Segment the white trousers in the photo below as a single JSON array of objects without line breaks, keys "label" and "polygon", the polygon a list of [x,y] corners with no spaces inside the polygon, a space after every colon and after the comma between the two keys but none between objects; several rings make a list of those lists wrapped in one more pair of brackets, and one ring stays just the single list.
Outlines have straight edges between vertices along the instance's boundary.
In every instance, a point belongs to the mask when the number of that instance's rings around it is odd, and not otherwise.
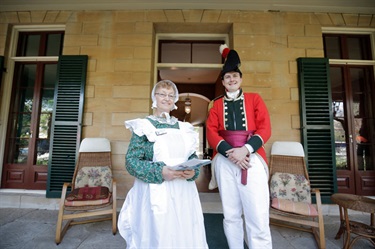
[{"label": "white trousers", "polygon": [[272,242],[269,221],[269,198],[268,175],[268,167],[260,161],[259,155],[251,154],[250,161],[251,166],[248,170],[248,176],[247,185],[241,184],[241,169],[221,154],[216,154],[214,162],[216,180],[218,185],[223,207],[224,220],[223,222],[224,230],[228,243],[230,249],[235,249],[244,248],[244,221],[245,223],[246,237],[249,249],[268,249],[272,248]]}]

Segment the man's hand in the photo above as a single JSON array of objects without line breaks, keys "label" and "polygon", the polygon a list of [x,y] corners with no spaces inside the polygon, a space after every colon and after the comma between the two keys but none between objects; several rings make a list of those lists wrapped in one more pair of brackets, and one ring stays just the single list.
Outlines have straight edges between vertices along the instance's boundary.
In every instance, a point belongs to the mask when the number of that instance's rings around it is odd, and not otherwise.
[{"label": "man's hand", "polygon": [[250,167],[250,159],[248,155],[250,154],[248,150],[245,146],[244,146],[237,148],[233,148],[227,151],[226,152],[227,155],[229,160],[243,169],[246,169]]},{"label": "man's hand", "polygon": [[247,169],[251,167],[250,162],[250,157],[245,157],[245,159],[243,161],[239,161],[235,164],[237,165],[242,169]]}]

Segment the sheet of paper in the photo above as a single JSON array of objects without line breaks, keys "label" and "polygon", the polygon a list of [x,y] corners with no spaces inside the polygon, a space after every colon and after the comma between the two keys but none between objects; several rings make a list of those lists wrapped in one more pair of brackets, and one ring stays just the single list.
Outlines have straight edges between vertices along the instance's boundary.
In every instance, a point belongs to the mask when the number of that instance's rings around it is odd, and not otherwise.
[{"label": "sheet of paper", "polygon": [[174,170],[190,170],[198,168],[200,168],[200,167],[211,163],[211,160],[207,159],[198,159],[194,158],[196,159],[192,159],[180,164],[169,167],[172,168]]}]

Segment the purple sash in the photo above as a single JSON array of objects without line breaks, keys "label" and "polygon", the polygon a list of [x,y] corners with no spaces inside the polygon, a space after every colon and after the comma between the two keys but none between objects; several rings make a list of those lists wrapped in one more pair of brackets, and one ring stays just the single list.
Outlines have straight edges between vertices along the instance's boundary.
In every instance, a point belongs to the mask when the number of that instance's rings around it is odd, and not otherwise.
[{"label": "purple sash", "polygon": [[[253,131],[239,130],[235,131],[225,130],[219,130],[219,135],[223,137],[225,141],[229,143],[232,147],[242,147],[248,140],[253,134]],[[247,183],[247,169],[241,169],[241,183],[244,185],[248,184]]]}]

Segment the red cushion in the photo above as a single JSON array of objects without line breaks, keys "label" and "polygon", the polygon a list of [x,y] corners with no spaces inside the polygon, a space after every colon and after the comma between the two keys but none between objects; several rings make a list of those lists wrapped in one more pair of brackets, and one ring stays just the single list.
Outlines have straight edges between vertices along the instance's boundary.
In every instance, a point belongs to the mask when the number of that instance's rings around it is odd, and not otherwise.
[{"label": "red cushion", "polygon": [[68,195],[66,199],[69,201],[82,201],[91,200],[106,199],[109,195],[109,191],[108,187],[97,186],[93,187],[87,187],[89,186],[75,189],[69,194]]}]

